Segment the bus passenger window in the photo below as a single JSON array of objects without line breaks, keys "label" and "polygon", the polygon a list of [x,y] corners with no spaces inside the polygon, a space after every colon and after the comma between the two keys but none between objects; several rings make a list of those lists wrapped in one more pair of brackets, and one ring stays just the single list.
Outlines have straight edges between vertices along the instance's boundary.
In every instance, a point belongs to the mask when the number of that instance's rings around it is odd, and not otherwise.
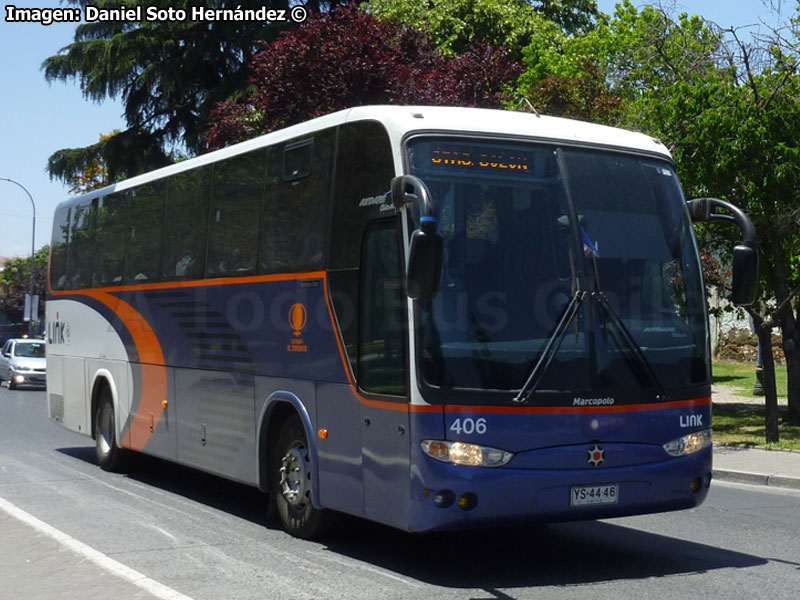
[{"label": "bus passenger window", "polygon": [[129,225],[125,255],[124,282],[134,284],[158,281],[160,273],[160,253],[164,215],[164,202],[166,187],[164,181],[157,181],[129,191]]},{"label": "bus passenger window", "polygon": [[162,267],[162,276],[164,280],[202,278],[204,274],[208,228],[209,193],[212,167],[207,166],[176,175],[169,181],[168,200],[166,212]]},{"label": "bus passenger window", "polygon": [[56,210],[54,217],[53,238],[49,272],[51,289],[60,290],[65,289],[67,281],[67,273],[66,275],[69,228],[69,223],[72,209],[69,207],[64,207]]},{"label": "bus passenger window", "polygon": [[92,209],[91,202],[75,206],[70,227],[67,262],[67,279],[65,287],[69,289],[78,289],[86,287],[90,284],[90,269],[92,253],[92,221],[91,217]]},{"label": "bus passenger window", "polygon": [[211,201],[207,271],[209,276],[226,276],[247,275],[255,273],[258,247],[259,221],[264,193],[266,150],[260,150],[231,158],[214,166],[211,187]]},{"label": "bus passenger window", "polygon": [[98,199],[95,238],[94,266],[92,278],[92,285],[97,286],[118,284],[122,282],[126,230],[127,226],[126,197],[125,193],[116,193]]},{"label": "bus passenger window", "polygon": [[317,134],[313,139],[271,148],[268,159],[267,190],[262,225],[260,268],[261,273],[298,272],[323,268],[323,257],[325,222],[330,194],[333,136],[331,131],[324,131]]}]

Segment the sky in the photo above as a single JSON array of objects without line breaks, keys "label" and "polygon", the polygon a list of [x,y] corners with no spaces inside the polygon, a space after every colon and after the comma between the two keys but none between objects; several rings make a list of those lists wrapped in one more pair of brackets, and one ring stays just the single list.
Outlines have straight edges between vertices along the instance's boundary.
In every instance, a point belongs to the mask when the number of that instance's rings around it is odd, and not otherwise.
[{"label": "sky", "polygon": [[[53,212],[59,202],[69,197],[68,188],[59,182],[50,180],[46,170],[47,158],[58,149],[83,147],[97,142],[101,134],[125,127],[121,102],[110,98],[99,105],[84,98],[76,82],[46,82],[41,69],[41,62],[72,41],[76,24],[54,24],[47,26],[36,24],[6,22],[6,13],[4,7],[0,26],[0,178],[12,179],[26,188],[33,198],[36,208],[35,248],[49,243]],[[33,214],[31,204],[25,192],[12,182],[0,181],[0,257],[30,256]],[[770,0],[675,0],[677,10],[701,15],[723,26],[758,25],[762,19],[773,24],[777,17],[769,12]],[[19,0],[13,4],[20,8],[52,8],[62,6],[57,0]],[[614,0],[597,0],[600,11],[613,13]],[[787,15],[793,11],[796,0],[772,0],[779,3]],[[636,6],[647,4],[633,0]]]}]

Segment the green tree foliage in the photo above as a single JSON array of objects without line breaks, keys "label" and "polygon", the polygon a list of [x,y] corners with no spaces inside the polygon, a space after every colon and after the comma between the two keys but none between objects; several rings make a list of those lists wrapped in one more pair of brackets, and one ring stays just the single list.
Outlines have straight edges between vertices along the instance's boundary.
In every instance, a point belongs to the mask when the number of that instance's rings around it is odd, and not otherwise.
[{"label": "green tree foliage", "polygon": [[650,104],[650,94],[696,74],[712,72],[716,69],[715,54],[721,44],[719,36],[707,28],[701,17],[682,14],[675,21],[662,9],[650,5],[637,10],[629,0],[618,4],[613,17],[602,16],[595,27],[583,35],[571,35],[551,28],[545,35],[534,36],[523,52],[526,71],[518,81],[518,94],[534,101],[537,109],[546,113],[608,124],[631,124],[623,116],[631,110],[635,114],[639,103]]},{"label": "green tree foliage", "polygon": [[[30,290],[30,256],[24,257],[13,258],[7,261],[0,272],[0,313],[4,313],[10,323],[19,323],[23,321],[24,314],[25,296]],[[39,318],[43,320],[46,289],[46,278],[49,253],[49,246],[44,246],[35,253],[34,264],[33,293],[39,295]]]},{"label": "green tree foliage", "polygon": [[658,128],[652,131],[670,143],[687,189],[697,195],[723,197],[747,210],[756,227],[759,241],[762,303],[757,310],[756,322],[763,320],[767,331],[775,324],[780,325],[788,370],[790,419],[800,422],[800,314],[797,297],[800,286],[800,142],[796,133],[800,130],[800,53],[785,54],[774,46],[762,55],[771,58],[757,71],[752,70],[752,49],[742,47],[725,68],[712,75],[680,81],[660,93],[658,103],[653,102],[640,115]]},{"label": "green tree foliage", "polygon": [[[372,0],[363,7],[381,18],[409,24],[419,31],[425,32],[443,54],[452,55],[464,53],[475,42],[482,42],[495,47],[509,47],[516,58],[520,57],[520,50],[530,44],[532,38],[561,32],[558,26],[547,18],[527,0],[430,0],[426,2],[411,0]],[[563,2],[542,2],[556,11],[556,5],[565,10]],[[594,12],[579,12],[576,8],[575,15],[584,15],[588,25]],[[589,4],[596,13],[595,2],[578,2],[578,4]]]},{"label": "green tree foliage", "polygon": [[[170,163],[169,149],[175,145],[183,146],[193,153],[203,149],[202,133],[209,111],[216,103],[244,93],[248,85],[246,64],[257,48],[257,40],[272,39],[285,27],[282,23],[225,20],[172,22],[168,21],[132,22],[116,20],[81,24],[76,28],[75,41],[44,61],[42,67],[48,81],[78,80],[86,98],[98,102],[108,98],[119,98],[123,102],[127,129],[88,147],[59,150],[50,157],[47,168],[51,176],[66,181],[75,179],[99,162],[105,165],[112,181]],[[66,0],[67,4],[80,7],[90,4],[102,9],[154,5],[188,9],[198,2],[151,0]],[[262,7],[287,8],[289,0],[273,0],[269,2],[216,0],[201,4],[207,8],[249,9]]]}]

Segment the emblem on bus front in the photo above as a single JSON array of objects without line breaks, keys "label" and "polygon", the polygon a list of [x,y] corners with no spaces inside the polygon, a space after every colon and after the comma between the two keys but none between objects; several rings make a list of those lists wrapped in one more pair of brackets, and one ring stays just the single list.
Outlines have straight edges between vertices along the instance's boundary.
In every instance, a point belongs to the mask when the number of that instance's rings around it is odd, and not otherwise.
[{"label": "emblem on bus front", "polygon": [[588,460],[589,464],[595,467],[599,466],[604,460],[604,449],[596,444],[588,451]]}]

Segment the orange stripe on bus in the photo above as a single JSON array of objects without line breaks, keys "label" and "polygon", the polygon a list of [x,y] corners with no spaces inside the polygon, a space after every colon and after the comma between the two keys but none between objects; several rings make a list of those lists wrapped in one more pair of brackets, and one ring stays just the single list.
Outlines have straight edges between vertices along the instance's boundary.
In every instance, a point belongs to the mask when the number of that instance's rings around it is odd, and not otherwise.
[{"label": "orange stripe on bus", "polygon": [[132,337],[139,356],[142,384],[138,407],[131,421],[128,432],[121,436],[121,445],[139,451],[143,450],[149,441],[163,416],[164,406],[162,402],[167,399],[167,374],[163,352],[157,336],[143,316],[128,303],[104,291],[98,290],[85,290],[78,293],[94,299],[105,305],[122,321]]},{"label": "orange stripe on bus", "polygon": [[325,271],[313,271],[315,272],[292,273],[230,277],[222,277],[211,279],[205,279],[133,284],[92,288],[83,288],[75,290],[51,290],[52,296],[58,296],[78,294],[85,294],[90,295],[94,292],[115,293],[134,291],[142,291],[226,285],[248,284],[267,282],[325,278]]}]

